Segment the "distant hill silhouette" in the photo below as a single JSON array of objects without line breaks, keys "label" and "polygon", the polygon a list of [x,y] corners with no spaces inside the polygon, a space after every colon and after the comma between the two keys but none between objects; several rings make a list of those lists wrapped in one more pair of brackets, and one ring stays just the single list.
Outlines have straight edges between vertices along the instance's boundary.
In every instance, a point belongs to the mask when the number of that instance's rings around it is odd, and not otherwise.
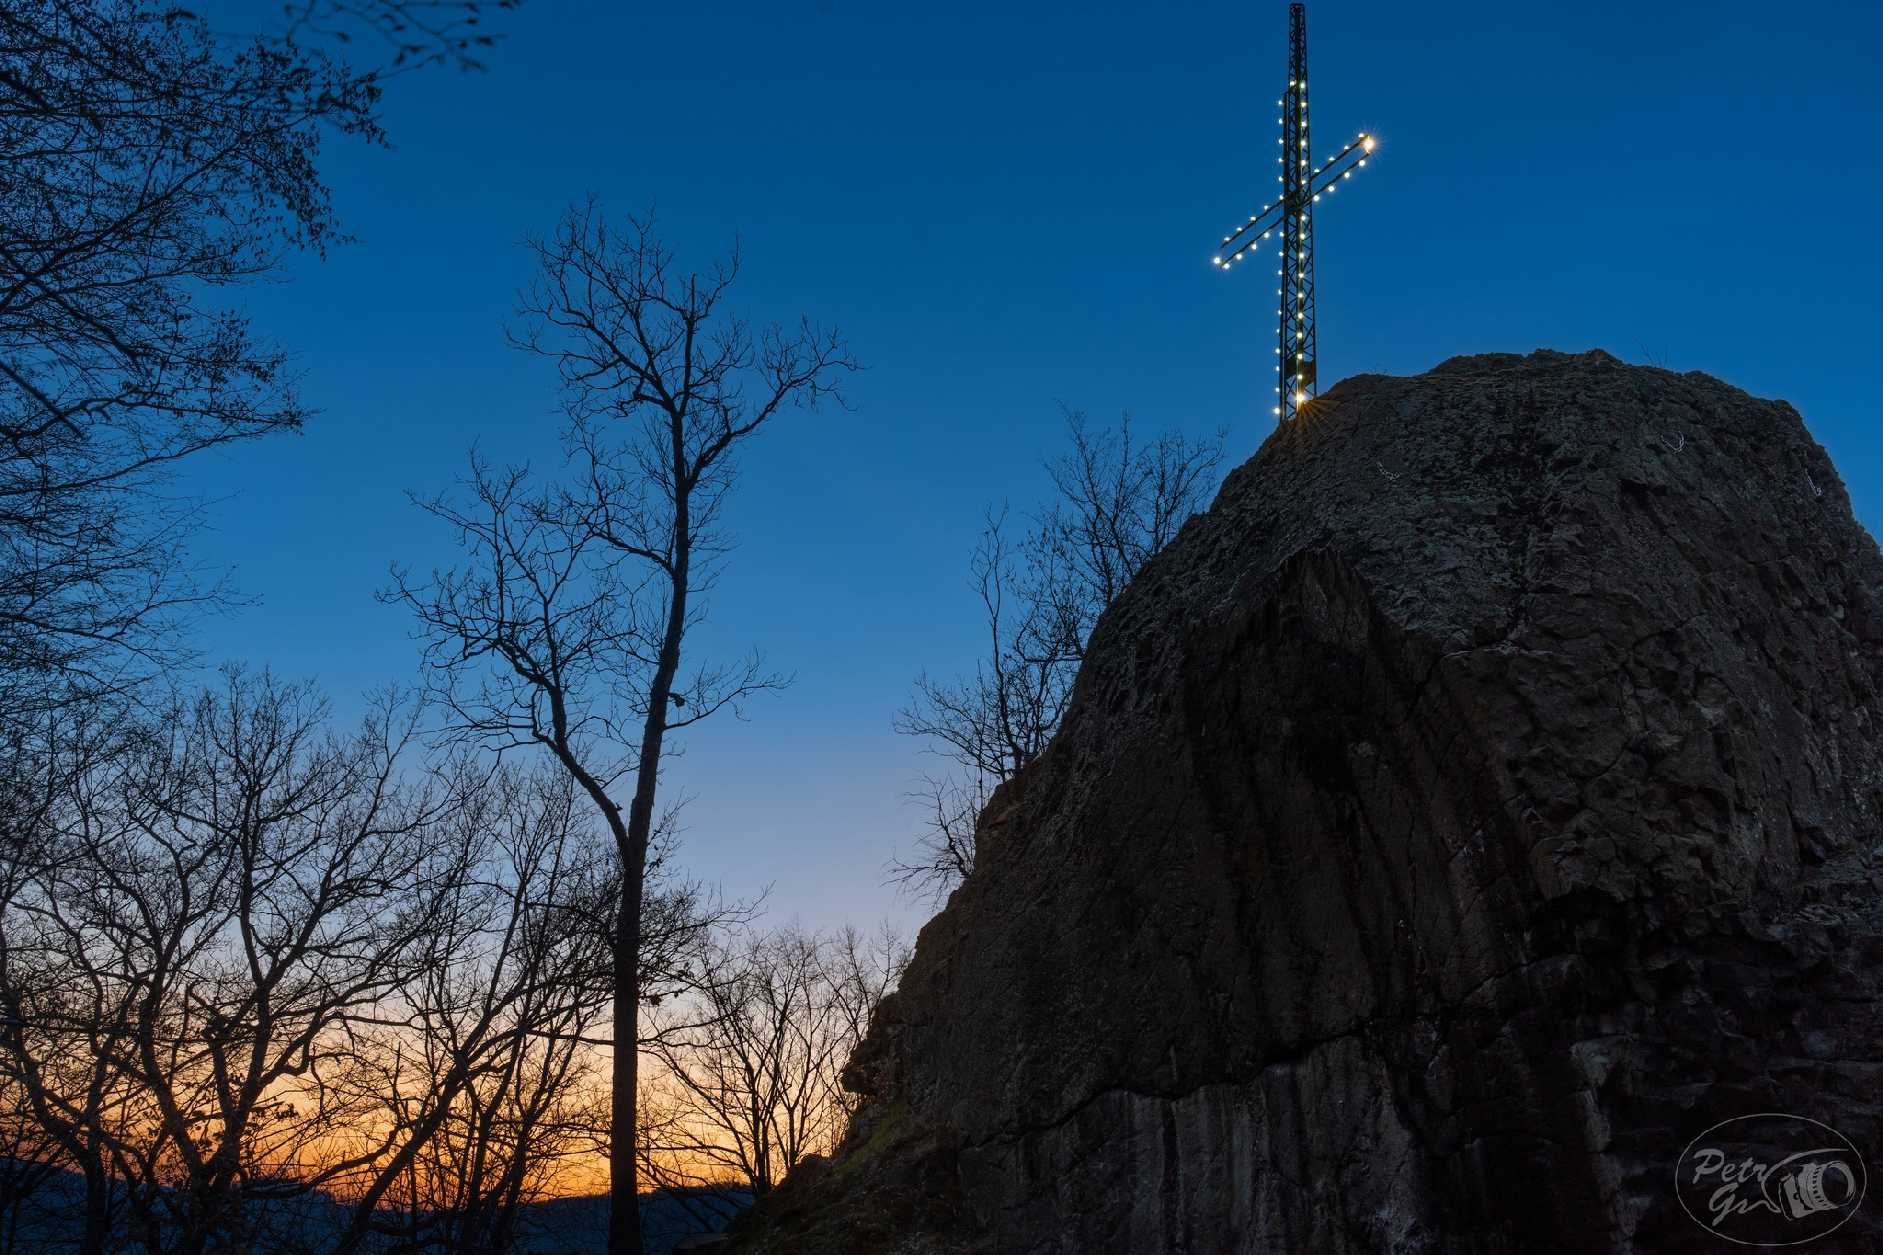
[{"label": "distant hill silhouette", "polygon": [[[653,1191],[641,1196],[646,1255],[670,1255],[676,1243],[685,1237],[716,1233],[751,1202],[750,1192],[740,1188]],[[551,1199],[523,1206],[516,1255],[603,1255],[609,1202],[604,1195]],[[319,1191],[289,1199],[254,1202],[256,1229],[255,1255],[319,1255],[351,1216],[348,1208]],[[75,1173],[60,1171],[22,1200],[14,1229],[14,1255],[65,1255],[75,1248],[82,1234],[83,1179]],[[0,1216],[0,1225],[15,1219]]]}]

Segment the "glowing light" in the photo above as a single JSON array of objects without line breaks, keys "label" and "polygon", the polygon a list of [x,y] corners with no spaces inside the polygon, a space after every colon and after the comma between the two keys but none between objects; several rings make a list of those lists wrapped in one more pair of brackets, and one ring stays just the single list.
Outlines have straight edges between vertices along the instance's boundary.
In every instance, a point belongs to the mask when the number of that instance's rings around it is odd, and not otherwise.
[{"label": "glowing light", "polygon": [[[1277,275],[1278,318],[1281,324],[1280,345],[1274,349],[1278,359],[1277,414],[1285,419],[1309,400],[1306,345],[1311,337],[1306,312],[1311,305],[1306,285],[1311,258],[1312,207],[1366,164],[1366,158],[1376,151],[1377,139],[1361,130],[1318,164],[1309,156],[1307,81],[1301,63],[1304,47],[1295,46],[1292,69],[1297,71],[1276,103],[1279,127],[1277,164],[1285,165],[1290,125],[1296,140],[1296,172],[1277,171],[1277,182],[1282,186],[1277,201],[1253,215],[1223,239],[1224,256],[1223,269],[1245,260],[1272,234],[1281,233]],[[1296,206],[1295,223],[1287,222],[1288,205]],[[1292,272],[1297,286],[1291,292],[1287,285]],[[1291,236],[1295,245],[1291,260],[1288,247]],[[1291,341],[1289,322],[1292,309],[1294,327]],[[1287,117],[1290,107],[1296,111],[1293,122]],[[1265,220],[1270,226],[1257,230]]]}]

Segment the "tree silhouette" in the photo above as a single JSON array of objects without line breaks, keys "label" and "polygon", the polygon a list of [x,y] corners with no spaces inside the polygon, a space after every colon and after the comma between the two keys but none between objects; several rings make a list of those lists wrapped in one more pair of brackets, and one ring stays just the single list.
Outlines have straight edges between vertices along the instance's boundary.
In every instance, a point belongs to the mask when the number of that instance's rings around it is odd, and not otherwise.
[{"label": "tree silhouette", "polygon": [[939,899],[974,870],[976,824],[994,789],[1026,767],[1048,745],[1066,710],[1079,662],[1099,617],[1147,561],[1172,540],[1184,521],[1201,508],[1221,453],[1221,438],[1200,443],[1167,433],[1148,446],[1134,444],[1128,415],[1115,430],[1090,432],[1080,412],[1064,414],[1072,448],[1046,464],[1057,495],[1015,538],[1006,510],[990,511],[969,565],[985,624],[986,650],[971,676],[947,680],[919,675],[914,699],[896,718],[897,731],[926,739],[953,770],[925,777],[915,794],[926,814],[913,858],[891,861],[890,877],[912,890]]},{"label": "tree silhouette", "polygon": [[737,256],[707,272],[679,275],[648,218],[629,217],[615,230],[591,202],[568,213],[551,235],[533,242],[539,275],[523,297],[515,343],[554,362],[564,389],[570,474],[566,483],[539,487],[520,469],[497,469],[474,457],[467,493],[423,503],[456,530],[468,560],[421,583],[399,570],[388,596],[409,606],[419,620],[435,690],[459,737],[497,752],[527,745],[543,748],[576,782],[607,824],[621,868],[621,903],[611,933],[613,996],[610,1255],[639,1252],[636,1109],[646,874],[658,820],[655,795],[670,735],[781,683],[754,654],[730,664],[691,665],[686,646],[730,542],[719,526],[742,448],[777,416],[835,396],[840,375],[856,367],[837,335],[808,325],[757,331],[722,307],[737,272]]},{"label": "tree silhouette", "polygon": [[[125,694],[185,652],[178,629],[196,613],[227,599],[228,588],[196,579],[183,550],[198,510],[162,492],[177,465],[211,449],[299,428],[307,416],[287,368],[287,355],[219,301],[226,291],[270,274],[286,249],[325,249],[339,228],[317,161],[324,132],[379,142],[382,83],[390,70],[444,60],[464,64],[488,41],[471,0],[304,0],[277,32],[223,37],[185,8],[136,0],[18,0],[0,7],[0,162],[6,172],[0,203],[0,737],[17,743],[52,706]],[[367,31],[383,40],[391,65],[358,67],[332,54],[341,39]]]}]

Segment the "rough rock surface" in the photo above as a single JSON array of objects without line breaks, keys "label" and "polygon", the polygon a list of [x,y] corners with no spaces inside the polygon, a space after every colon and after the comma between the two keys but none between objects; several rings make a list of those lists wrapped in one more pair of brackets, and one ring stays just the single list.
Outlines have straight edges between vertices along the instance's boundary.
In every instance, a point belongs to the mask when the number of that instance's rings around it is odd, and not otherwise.
[{"label": "rough rock surface", "polygon": [[[1841,479],[1794,411],[1704,376],[1622,365],[1604,353],[1454,358],[1419,378],[1355,377],[1327,394],[1319,417],[1271,438],[1101,621],[1062,731],[1038,764],[997,794],[981,821],[979,870],[921,934],[913,965],[850,1069],[870,1101],[843,1154],[786,1184],[743,1228],[747,1252],[1713,1252],[1729,1248],[1676,1205],[1674,1164],[1689,1140],[1720,1119],[1768,1110],[1815,1116],[1883,1160],[1883,558],[1853,517]],[[1853,1220],[1808,1251],[1883,1251],[1883,1193],[1875,1192]]]}]

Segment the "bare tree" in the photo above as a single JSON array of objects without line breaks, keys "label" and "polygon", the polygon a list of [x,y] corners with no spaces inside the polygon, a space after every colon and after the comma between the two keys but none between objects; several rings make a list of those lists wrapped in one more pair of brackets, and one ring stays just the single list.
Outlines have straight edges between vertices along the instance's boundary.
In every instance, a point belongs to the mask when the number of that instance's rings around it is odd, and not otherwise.
[{"label": "bare tree", "polygon": [[786,928],[728,939],[717,945],[707,980],[679,1006],[663,1009],[652,1049],[660,1064],[657,1089],[665,1103],[662,1151],[654,1170],[673,1183],[698,1184],[730,1179],[761,1197],[809,1154],[830,1154],[844,1135],[854,1104],[840,1083],[841,1070],[868,1027],[869,1016],[899,978],[908,950],[892,929],[868,940],[852,928],[832,937]]},{"label": "bare tree", "polygon": [[0,13],[0,397],[0,729],[32,726],[48,706],[123,693],[179,655],[178,626],[228,593],[194,579],[183,548],[198,511],[161,490],[179,463],[209,449],[299,428],[307,414],[294,392],[284,352],[254,333],[244,316],[214,304],[218,292],[271,273],[285,249],[322,248],[336,236],[336,219],[316,161],[323,131],[378,141],[382,69],[353,67],[306,41],[316,28],[338,36],[365,27],[394,42],[394,61],[466,60],[484,39],[470,0],[302,0],[285,31],[243,39],[218,37],[199,16],[148,0],[14,0]]},{"label": "bare tree", "polygon": [[[15,903],[35,892],[36,870],[57,861],[52,834],[56,812],[69,787],[100,762],[122,754],[122,737],[97,726],[87,711],[76,710],[53,724],[53,734],[32,737],[31,754],[20,752],[27,738],[12,728],[10,753],[0,764],[0,824],[6,844],[0,862],[0,1043],[0,1072],[23,1138],[39,1137],[58,1166],[83,1174],[80,1207],[84,1255],[98,1255],[122,1208],[122,1193],[111,1175],[101,1132],[112,1069],[104,1057],[107,1034],[90,1034],[62,1042],[51,1038],[46,1025],[26,1021],[24,1007],[45,1004],[75,1019],[88,1012],[102,1022],[112,1010],[106,1000],[80,1001],[82,990],[67,982],[68,967],[44,953],[24,963],[16,956],[34,947],[23,937]],[[40,1101],[7,1051],[38,1055],[63,1097],[57,1105]],[[10,1230],[18,1223],[24,1196],[10,1196],[6,1219]]]},{"label": "bare tree", "polygon": [[[479,1255],[518,1248],[523,1207],[567,1180],[571,1164],[607,1147],[608,1084],[595,1058],[613,989],[608,938],[619,893],[619,863],[570,775],[550,763],[525,770],[501,765],[463,821],[492,839],[492,859],[471,882],[457,915],[465,924],[430,963],[406,1001],[410,1009],[398,1045],[416,1047],[407,1088],[389,1066],[377,1087],[388,1098],[387,1122],[397,1124],[426,1104],[427,1077],[443,1074],[466,1048],[486,1040],[470,1082],[454,1095],[435,1134],[421,1144],[385,1197],[395,1206],[372,1210],[373,1232],[398,1238],[400,1249],[442,1255]],[[640,987],[655,999],[699,982],[713,931],[743,924],[748,911],[671,874],[671,829],[656,832],[643,915]]]},{"label": "bare tree", "polygon": [[415,726],[410,708],[383,704],[351,738],[326,732],[322,703],[306,689],[232,672],[225,689],[176,706],[94,770],[63,773],[69,795],[44,809],[44,823],[0,876],[0,1080],[22,1093],[31,1122],[86,1183],[84,1252],[106,1251],[118,1201],[135,1240],[155,1255],[282,1245],[261,1203],[338,1187],[355,1203],[349,1221],[322,1249],[340,1255],[368,1248],[384,1228],[383,1200],[475,1122],[485,1163],[472,1216],[480,1233],[501,1232],[566,1132],[556,1126],[586,1031],[613,994],[592,920],[611,909],[618,887],[611,852],[576,832],[566,780],[536,784],[457,760],[411,774],[400,767]]},{"label": "bare tree", "polygon": [[830,397],[852,362],[837,335],[812,328],[754,330],[721,307],[737,271],[736,258],[703,274],[679,275],[645,217],[611,228],[592,202],[569,213],[550,237],[534,242],[540,275],[523,297],[517,344],[554,362],[565,390],[572,482],[538,490],[521,471],[499,471],[475,460],[467,504],[440,498],[425,507],[455,528],[469,555],[466,565],[422,584],[397,571],[391,597],[412,607],[428,642],[427,660],[458,735],[499,752],[522,745],[541,746],[577,783],[609,828],[621,869],[621,901],[610,939],[614,979],[610,1253],[640,1252],[636,1166],[638,1049],[646,875],[657,823],[656,794],[669,735],[780,683],[752,656],[734,664],[686,668],[686,645],[729,542],[718,525],[742,447],[777,415]]},{"label": "bare tree", "polygon": [[[404,1250],[466,1255],[514,1249],[520,1208],[550,1188],[571,1157],[592,1149],[589,1097],[597,1088],[588,1043],[611,997],[603,935],[592,920],[612,907],[618,876],[611,851],[595,837],[566,773],[498,768],[461,821],[492,836],[488,862],[458,888],[453,910],[460,926],[438,933],[450,946],[430,958],[407,997],[409,1031],[395,1041],[412,1052],[410,1067],[384,1066],[386,1122],[397,1126],[426,1104],[430,1077],[444,1075],[469,1048],[481,1062],[444,1109],[444,1117],[394,1180],[385,1205],[371,1213],[377,1230],[398,1236]],[[492,1049],[476,1050],[480,1038],[494,1042]]]},{"label": "bare tree", "polygon": [[[425,884],[451,879],[454,852],[429,831],[434,798],[396,786],[391,775],[406,730],[389,707],[348,742],[321,737],[317,704],[303,691],[232,675],[228,690],[171,711],[170,732],[151,730],[105,771],[79,776],[40,846],[12,866],[0,935],[0,1065],[24,1091],[37,1120],[93,1182],[107,1173],[128,1182],[133,1222],[151,1249],[166,1249],[159,1232],[176,1232],[178,1250],[195,1251],[240,1223],[240,1197],[270,1188],[254,1175],[296,1166],[311,1134],[308,1121],[289,1117],[298,1099],[332,1116],[331,1072],[313,1065],[330,1037],[397,983],[430,919]],[[86,1250],[104,1249],[95,1196],[87,1216]]]},{"label": "bare tree", "polygon": [[819,939],[792,928],[754,937],[735,949],[723,949],[713,967],[718,977],[700,989],[699,1004],[679,1012],[697,1023],[658,1035],[655,1052],[684,1117],[680,1158],[709,1175],[732,1176],[762,1198],[802,1156],[827,1146],[836,1112],[827,1099],[838,1038]]},{"label": "bare tree", "polygon": [[[1041,561],[1052,553],[1037,535],[1017,548],[1009,538],[1007,513],[989,511],[982,536],[969,563],[985,621],[987,651],[970,678],[940,682],[925,674],[917,680],[917,701],[899,716],[897,730],[932,739],[975,780],[1004,781],[1029,763],[1042,750],[1056,728],[1071,687],[1067,651],[1055,635],[1057,607],[1043,595],[1058,590],[1057,573]],[[935,790],[938,811],[942,805],[941,790]]]},{"label": "bare tree", "polygon": [[1135,575],[1203,504],[1221,454],[1221,439],[1200,443],[1169,433],[1147,446],[1134,444],[1129,415],[1113,430],[1091,433],[1078,411],[1064,415],[1072,448],[1046,464],[1057,494],[1014,540],[1007,511],[990,511],[969,565],[985,624],[986,651],[970,676],[953,680],[917,677],[915,699],[896,719],[897,731],[927,740],[952,770],[925,778],[914,795],[926,813],[913,858],[892,861],[889,876],[911,890],[939,899],[973,871],[975,825],[993,789],[1016,774],[1043,751],[1063,719],[1076,672],[1097,619]]},{"label": "bare tree", "polygon": [[1090,433],[1081,412],[1069,411],[1064,415],[1072,449],[1047,464],[1057,495],[1042,517],[1028,558],[1032,579],[1028,594],[1045,611],[1027,651],[1079,659],[1099,615],[1112,604],[1147,561],[1171,542],[1184,522],[1205,505],[1222,453],[1223,432],[1210,441],[1191,441],[1177,433],[1164,433],[1148,446],[1134,444],[1129,414],[1122,418],[1117,429]]},{"label": "bare tree", "polygon": [[[912,942],[887,920],[869,935],[850,925],[840,930],[832,944],[832,991],[840,1024],[844,1062],[862,1045],[878,1007],[897,986],[913,954]],[[839,1081],[839,1100],[846,1108],[846,1118],[855,1114],[860,1098],[842,1089]]]},{"label": "bare tree", "polygon": [[[922,825],[911,860],[891,859],[888,878],[911,894],[938,903],[973,872],[976,860],[976,827],[998,778],[958,766],[956,772],[924,775],[919,785],[907,795],[910,802],[922,808]],[[922,736],[913,720],[898,724],[898,730]]]},{"label": "bare tree", "polygon": [[25,1093],[20,1085],[0,1073],[0,1255],[35,1255],[50,1251],[55,1241],[48,1232],[62,1201],[57,1191],[47,1189],[66,1165],[58,1145],[34,1119]]}]

